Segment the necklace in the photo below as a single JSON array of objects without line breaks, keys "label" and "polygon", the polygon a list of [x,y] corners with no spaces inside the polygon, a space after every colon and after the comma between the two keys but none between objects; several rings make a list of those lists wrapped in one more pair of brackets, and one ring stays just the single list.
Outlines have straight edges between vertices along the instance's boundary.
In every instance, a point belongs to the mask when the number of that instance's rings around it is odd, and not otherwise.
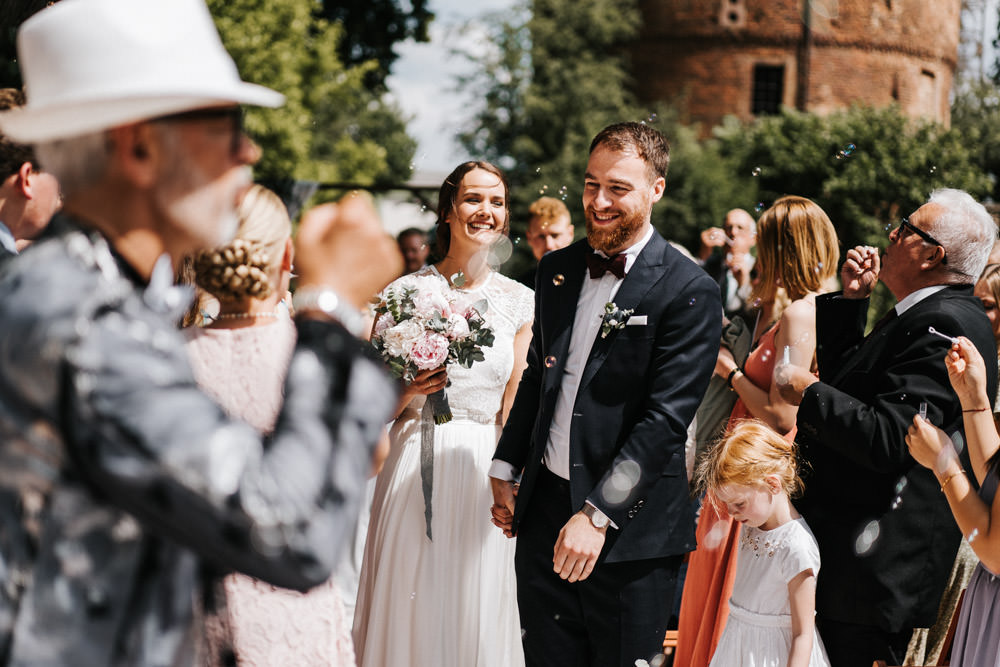
[{"label": "necklace", "polygon": [[268,318],[277,318],[277,313],[273,311],[264,311],[266,312],[250,313],[226,313],[217,315],[216,319],[245,319]]}]

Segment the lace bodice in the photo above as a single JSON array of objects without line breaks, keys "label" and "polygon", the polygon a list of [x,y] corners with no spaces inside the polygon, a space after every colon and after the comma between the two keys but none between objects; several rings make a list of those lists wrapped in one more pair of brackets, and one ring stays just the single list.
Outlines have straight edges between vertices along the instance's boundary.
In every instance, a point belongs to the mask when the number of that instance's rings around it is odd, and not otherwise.
[{"label": "lace bodice", "polygon": [[[428,266],[416,272],[415,276],[434,276],[442,282],[447,293],[459,303],[474,303],[483,299],[488,304],[482,317],[494,331],[495,339],[492,347],[484,348],[485,360],[475,363],[468,369],[453,364],[448,367],[450,385],[447,390],[448,401],[457,420],[465,416],[480,420],[493,420],[501,409],[504,390],[511,376],[514,364],[514,335],[524,326],[529,326],[533,318],[534,303],[531,289],[497,272],[491,272],[486,280],[474,289],[468,290],[453,288],[434,266]],[[425,398],[419,395],[410,403],[409,408],[419,410],[423,405]]]}]

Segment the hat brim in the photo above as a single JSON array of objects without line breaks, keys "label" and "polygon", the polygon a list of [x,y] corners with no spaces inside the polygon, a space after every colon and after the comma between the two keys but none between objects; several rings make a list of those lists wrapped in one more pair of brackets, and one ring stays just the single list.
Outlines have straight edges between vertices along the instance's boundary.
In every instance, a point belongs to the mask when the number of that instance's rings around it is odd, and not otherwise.
[{"label": "hat brim", "polygon": [[32,106],[30,100],[26,106],[0,113],[0,131],[11,140],[20,143],[31,144],[69,138],[158,117],[200,108],[230,104],[245,104],[268,107],[278,107],[284,103],[284,95],[265,87],[245,82],[240,82],[226,90],[191,90],[144,95],[133,92],[119,95],[107,92],[98,98],[60,101],[59,105],[45,106]]}]

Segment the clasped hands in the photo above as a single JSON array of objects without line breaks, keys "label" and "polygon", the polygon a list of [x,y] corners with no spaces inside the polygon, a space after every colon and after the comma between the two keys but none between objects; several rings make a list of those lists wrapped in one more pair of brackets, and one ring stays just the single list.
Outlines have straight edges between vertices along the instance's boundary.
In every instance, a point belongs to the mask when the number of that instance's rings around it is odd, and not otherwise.
[{"label": "clasped hands", "polygon": [[[607,528],[596,528],[585,514],[577,511],[567,522],[560,531],[553,551],[553,569],[556,574],[571,583],[587,579],[593,571],[605,543]],[[517,486],[512,482],[491,477],[490,481],[494,497],[494,503],[491,509],[491,521],[509,538],[514,536],[512,523]]]}]

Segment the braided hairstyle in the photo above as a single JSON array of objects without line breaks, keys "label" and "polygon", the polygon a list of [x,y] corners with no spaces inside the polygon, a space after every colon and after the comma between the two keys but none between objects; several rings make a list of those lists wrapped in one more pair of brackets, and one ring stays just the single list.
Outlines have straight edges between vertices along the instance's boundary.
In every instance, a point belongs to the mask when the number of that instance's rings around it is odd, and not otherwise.
[{"label": "braided hairstyle", "polygon": [[249,298],[264,299],[271,295],[277,286],[275,282],[283,258],[284,246],[291,233],[291,223],[285,206],[275,193],[259,185],[254,185],[243,199],[238,210],[239,224],[234,240],[224,246],[199,252],[194,259],[195,283],[221,301],[241,301]]}]

